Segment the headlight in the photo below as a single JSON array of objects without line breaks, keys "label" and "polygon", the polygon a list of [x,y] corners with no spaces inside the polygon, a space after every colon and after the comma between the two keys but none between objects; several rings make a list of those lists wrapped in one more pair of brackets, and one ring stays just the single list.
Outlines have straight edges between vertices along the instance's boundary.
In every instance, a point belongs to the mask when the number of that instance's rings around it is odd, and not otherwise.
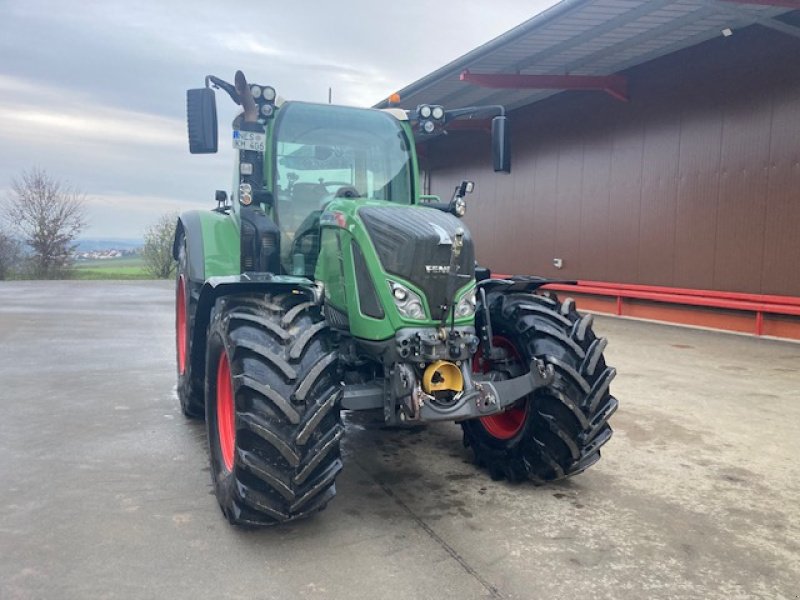
[{"label": "headlight", "polygon": [[443,119],[444,117],[444,110],[442,106],[434,106],[431,113],[433,118],[439,120]]},{"label": "headlight", "polygon": [[422,304],[420,296],[406,287],[394,281],[388,281],[392,294],[393,299],[400,315],[406,318],[417,320],[425,320],[426,316]]},{"label": "headlight", "polygon": [[419,115],[424,119],[430,118],[432,113],[432,108],[428,105],[422,105],[419,109]]},{"label": "headlight", "polygon": [[433,121],[424,121],[423,128],[424,132],[429,134],[433,133],[435,129],[435,125]]},{"label": "headlight", "polygon": [[476,306],[476,298],[475,291],[473,290],[465,295],[457,304],[455,310],[455,318],[462,318],[472,316],[475,314]]},{"label": "headlight", "polygon": [[454,211],[457,217],[462,217],[466,214],[466,202],[463,197],[457,197],[454,203]]},{"label": "headlight", "polygon": [[252,186],[248,183],[242,183],[239,187],[239,200],[241,204],[247,206],[251,204],[252,200]]},{"label": "headlight", "polygon": [[258,99],[262,94],[262,90],[259,86],[255,85],[254,85],[252,86],[251,87],[251,94],[254,99]]}]

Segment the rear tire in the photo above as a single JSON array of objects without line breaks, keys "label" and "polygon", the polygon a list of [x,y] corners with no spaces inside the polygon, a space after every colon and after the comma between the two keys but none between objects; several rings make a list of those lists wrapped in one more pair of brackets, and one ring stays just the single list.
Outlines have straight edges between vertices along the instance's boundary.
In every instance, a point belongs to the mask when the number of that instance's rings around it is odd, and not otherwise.
[{"label": "rear tire", "polygon": [[176,273],[176,354],[177,376],[177,392],[182,412],[186,417],[194,419],[203,419],[205,414],[203,380],[193,375],[191,361],[191,344],[196,303],[193,291],[194,286],[189,278],[186,242],[184,234],[180,234],[178,242],[178,255]]},{"label": "rear tire", "polygon": [[210,325],[206,369],[206,418],[212,477],[216,496],[222,511],[232,524],[243,526],[264,526],[300,519],[323,509],[335,494],[335,479],[342,467],[338,442],[344,433],[339,414],[341,387],[337,374],[337,356],[331,344],[331,333],[318,308],[301,295],[280,296],[248,295],[227,297],[217,301]]},{"label": "rear tire", "polygon": [[[563,302],[532,294],[509,294],[495,293],[487,298],[495,344],[508,350],[508,356],[526,371],[532,358],[539,358],[554,368],[554,380],[548,387],[540,389],[501,415],[462,422],[465,445],[473,447],[476,463],[487,468],[492,478],[514,481],[529,479],[538,484],[559,480],[580,473],[600,459],[600,448],[613,435],[608,420],[617,408],[617,400],[609,393],[609,384],[617,372],[605,364],[603,353],[606,343],[605,338],[597,338],[592,329],[592,315],[579,315],[571,298]],[[484,362],[480,352],[474,359],[481,372],[495,372],[505,377],[503,365]]]}]

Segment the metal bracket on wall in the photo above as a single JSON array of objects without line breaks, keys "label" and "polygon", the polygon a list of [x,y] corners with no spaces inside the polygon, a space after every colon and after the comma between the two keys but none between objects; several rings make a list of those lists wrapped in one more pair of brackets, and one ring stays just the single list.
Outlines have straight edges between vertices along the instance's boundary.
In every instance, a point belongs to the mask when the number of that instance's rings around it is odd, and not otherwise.
[{"label": "metal bracket on wall", "polygon": [[748,4],[757,7],[769,6],[779,8],[800,9],[800,0],[704,0],[703,4],[708,7],[740,17],[752,19],[756,23],[792,36],[800,38],[800,28],[775,19],[771,17],[759,16],[752,11],[745,8]]}]

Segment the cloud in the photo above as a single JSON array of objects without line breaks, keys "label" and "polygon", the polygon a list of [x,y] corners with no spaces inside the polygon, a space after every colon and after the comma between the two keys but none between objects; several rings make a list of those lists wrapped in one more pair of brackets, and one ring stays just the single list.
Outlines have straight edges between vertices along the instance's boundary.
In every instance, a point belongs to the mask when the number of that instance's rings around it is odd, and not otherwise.
[{"label": "cloud", "polygon": [[[187,200],[198,194],[198,188],[214,186],[214,180],[228,182],[231,158],[222,154],[210,157],[194,157],[188,154],[185,120],[156,114],[100,105],[88,94],[71,95],[59,87],[5,75],[0,77],[0,184],[5,183],[21,171],[35,165],[43,168],[59,180],[70,181],[91,195],[124,186],[129,194],[150,195],[155,188],[175,198]],[[227,114],[221,111],[222,120]]]},{"label": "cloud", "polygon": [[263,42],[258,40],[254,34],[247,34],[235,36],[216,34],[215,38],[220,46],[232,52],[251,54],[255,54],[260,56],[279,57],[286,56],[286,52],[279,49],[265,45]]},{"label": "cloud", "polygon": [[104,106],[86,94],[70,94],[68,90],[7,75],[0,75],[0,138],[23,140],[27,138],[68,139],[73,140],[77,137],[88,142],[99,141],[106,143],[128,143],[149,145],[176,144],[185,138],[185,125],[183,121],[156,114]]},{"label": "cloud", "polygon": [[116,212],[123,211],[153,216],[157,216],[166,212],[182,211],[194,208],[201,209],[206,209],[210,207],[197,202],[189,202],[163,196],[131,194],[119,191],[111,191],[102,195],[88,195],[85,201],[86,207],[92,209],[108,209]]},{"label": "cloud", "polygon": [[219,94],[221,152],[217,155],[189,156],[185,128],[185,89],[202,86],[205,75],[214,74],[232,81],[234,70],[242,68],[253,81],[274,86],[283,98],[326,102],[329,86],[335,103],[367,106],[526,19],[555,1],[481,0],[440,1],[408,0],[402,3],[376,3],[372,0],[305,0],[293,3],[245,3],[235,7],[217,0],[176,0],[160,3],[113,0],[79,2],[75,0],[0,0],[0,188],[23,169],[38,165],[61,180],[70,182],[101,201],[92,204],[93,234],[123,236],[126,226],[136,236],[152,210],[154,218],[172,206],[213,206],[213,190],[230,187],[232,155],[225,142],[236,107]]},{"label": "cloud", "polygon": [[[120,191],[110,191],[103,193],[86,195],[83,201],[88,227],[82,232],[81,237],[90,238],[104,237],[141,239],[147,227],[155,223],[161,215],[172,213],[179,214],[188,210],[208,210],[212,207],[210,202],[205,203],[164,196],[132,194]],[[0,188],[0,200],[12,194],[11,187]]]},{"label": "cloud", "polygon": [[69,108],[67,113],[64,109],[54,110],[40,107],[30,109],[19,106],[4,106],[0,104],[0,135],[18,138],[28,136],[42,139],[65,136],[90,142],[95,141],[110,145],[117,144],[169,145],[181,143],[185,137],[185,125],[170,119],[137,113],[104,109],[99,110],[94,114]]},{"label": "cloud", "polygon": [[162,214],[177,213],[193,209],[209,209],[210,207],[201,203],[182,201],[174,198],[154,196],[129,194],[122,192],[111,192],[107,194],[86,197],[85,205],[89,226],[83,233],[82,237],[103,237],[142,238],[146,229],[157,221]]}]

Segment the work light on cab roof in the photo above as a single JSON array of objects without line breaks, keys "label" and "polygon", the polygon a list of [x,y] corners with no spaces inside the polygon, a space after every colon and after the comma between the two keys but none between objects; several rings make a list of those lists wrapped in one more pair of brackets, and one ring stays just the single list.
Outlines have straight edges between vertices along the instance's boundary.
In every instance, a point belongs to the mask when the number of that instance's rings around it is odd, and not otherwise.
[{"label": "work light on cab roof", "polygon": [[417,106],[415,111],[420,130],[423,133],[429,135],[443,130],[446,113],[443,106],[437,105],[433,105],[424,104]]}]

